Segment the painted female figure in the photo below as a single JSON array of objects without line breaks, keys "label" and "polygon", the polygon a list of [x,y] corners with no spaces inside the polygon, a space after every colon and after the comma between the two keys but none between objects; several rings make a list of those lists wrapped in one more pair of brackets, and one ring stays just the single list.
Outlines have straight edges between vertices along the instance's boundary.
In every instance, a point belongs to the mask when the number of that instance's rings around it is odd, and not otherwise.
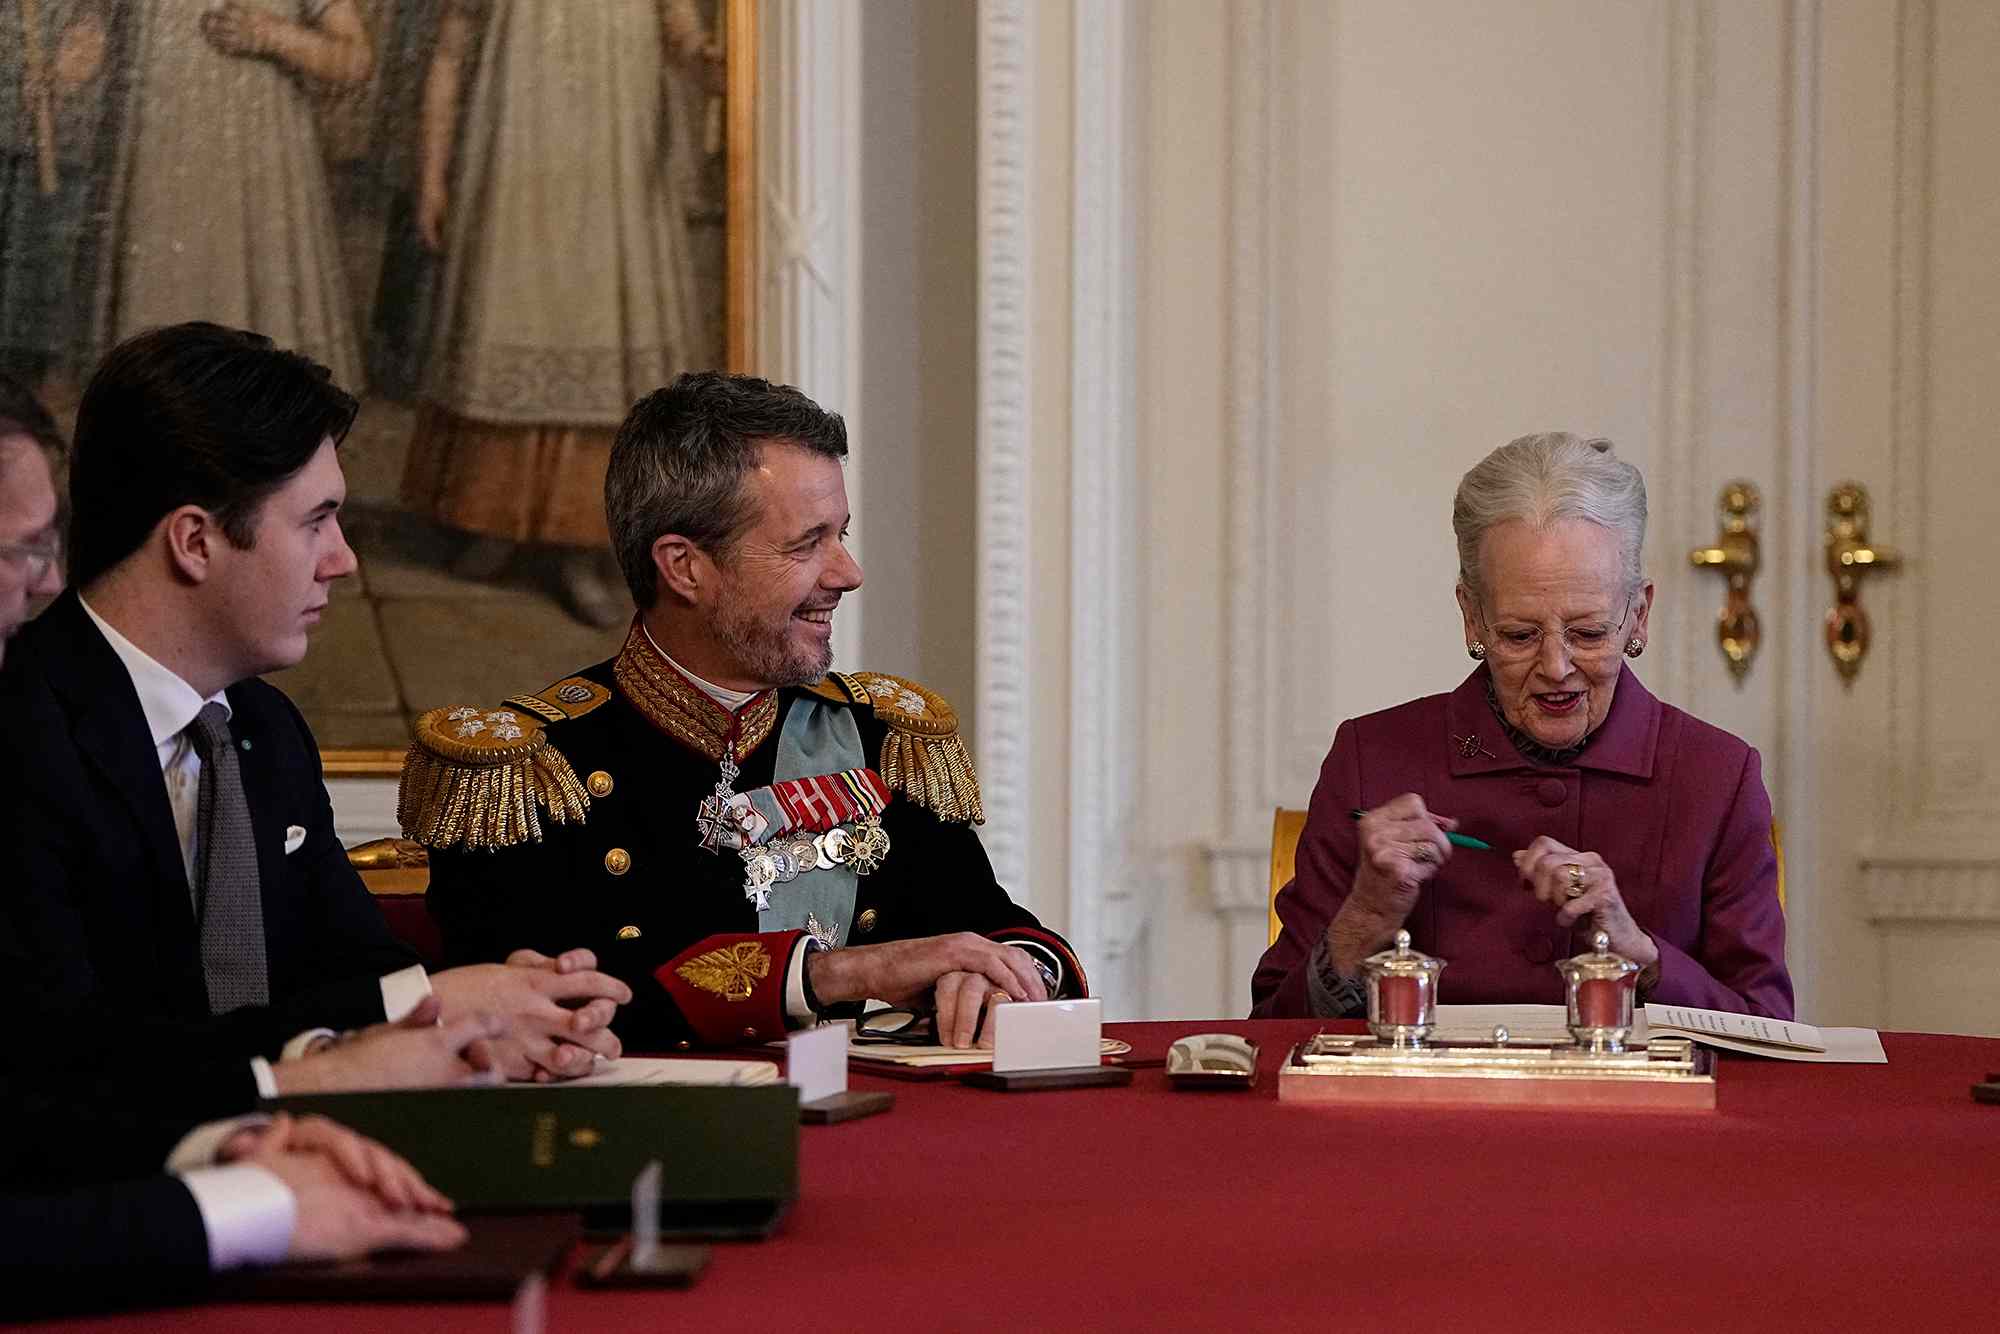
[{"label": "painted female figure", "polygon": [[105,346],[145,328],[199,318],[254,329],[329,366],[340,384],[358,385],[362,374],[359,346],[343,272],[325,164],[309,89],[359,85],[372,71],[373,52],[355,0],[231,0],[208,8],[181,0],[147,0],[130,8],[128,93],[108,183],[102,274],[98,288],[98,342]]},{"label": "painted female figure", "polygon": [[610,563],[603,509],[604,478],[614,431],[633,402],[698,359],[700,322],[684,215],[676,180],[666,79],[669,62],[716,67],[692,0],[612,0],[584,5],[558,0],[448,0],[424,91],[418,174],[418,232],[442,256],[417,419],[403,483],[405,503],[474,538],[460,562],[461,574],[491,576],[520,543],[545,543],[560,552],[563,589],[575,614],[595,624],[612,624],[632,611]]}]

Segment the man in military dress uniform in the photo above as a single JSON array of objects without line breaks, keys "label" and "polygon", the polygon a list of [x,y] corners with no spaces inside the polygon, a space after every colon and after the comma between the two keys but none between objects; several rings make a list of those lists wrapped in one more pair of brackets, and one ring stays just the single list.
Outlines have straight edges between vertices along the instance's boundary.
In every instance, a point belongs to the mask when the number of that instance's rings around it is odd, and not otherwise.
[{"label": "man in military dress uniform", "polygon": [[621,567],[640,611],[617,657],[496,707],[441,707],[421,717],[403,777],[400,816],[407,833],[432,848],[431,903],[452,961],[499,960],[518,948],[584,941],[636,994],[618,1021],[624,1042],[642,1048],[758,1042],[874,997],[935,1014],[940,1041],[968,1046],[994,1003],[1087,995],[1086,979],[1067,943],[1007,897],[970,826],[983,818],[978,785],[949,704],[921,685],[881,673],[830,674],[832,612],[862,573],[846,549],[845,424],[794,389],[749,377],[691,372],[639,402],[619,431],[606,483],[607,515]]}]

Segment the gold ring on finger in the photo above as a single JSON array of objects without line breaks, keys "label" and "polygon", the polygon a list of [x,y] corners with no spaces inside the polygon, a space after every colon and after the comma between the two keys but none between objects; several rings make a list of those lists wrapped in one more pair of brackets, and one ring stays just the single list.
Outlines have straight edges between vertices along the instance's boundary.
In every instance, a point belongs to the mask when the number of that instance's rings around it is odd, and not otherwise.
[{"label": "gold ring on finger", "polygon": [[1418,843],[1411,854],[1412,860],[1420,864],[1429,864],[1436,861],[1436,853],[1434,847],[1428,843]]},{"label": "gold ring on finger", "polygon": [[1586,871],[1580,864],[1571,863],[1564,866],[1569,881],[1565,892],[1567,898],[1574,899],[1582,896],[1586,891]]}]

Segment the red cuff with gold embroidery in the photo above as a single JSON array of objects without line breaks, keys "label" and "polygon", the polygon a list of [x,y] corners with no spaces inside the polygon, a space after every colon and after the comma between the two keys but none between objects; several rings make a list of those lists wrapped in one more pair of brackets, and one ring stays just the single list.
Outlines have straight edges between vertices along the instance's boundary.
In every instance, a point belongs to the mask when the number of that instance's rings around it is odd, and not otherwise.
[{"label": "red cuff with gold embroidery", "polygon": [[804,933],[795,930],[769,933],[722,933],[700,940],[656,970],[655,977],[668,992],[703,1045],[726,1046],[779,1039],[786,1033],[786,975],[792,952]]},{"label": "red cuff with gold embroidery", "polygon": [[1059,935],[1039,928],[1015,927],[990,933],[989,938],[1001,943],[1030,947],[1030,955],[1041,955],[1045,963],[1053,963],[1058,977],[1057,994],[1050,999],[1088,998],[1089,994],[1087,978],[1079,961],[1067,942]]}]

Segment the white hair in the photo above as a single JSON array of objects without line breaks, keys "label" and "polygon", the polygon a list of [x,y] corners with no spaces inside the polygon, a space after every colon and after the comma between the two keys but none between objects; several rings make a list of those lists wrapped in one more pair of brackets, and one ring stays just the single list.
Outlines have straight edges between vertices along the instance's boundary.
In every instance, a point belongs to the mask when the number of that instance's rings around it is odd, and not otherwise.
[{"label": "white hair", "polygon": [[1452,520],[1458,547],[1461,585],[1483,606],[1479,561],[1482,541],[1489,530],[1503,522],[1522,521],[1539,530],[1561,520],[1580,519],[1597,524],[1618,536],[1628,599],[1641,584],[1640,560],[1647,520],[1646,488],[1639,468],[1615,456],[1610,439],[1586,438],[1567,432],[1545,432],[1520,437],[1494,450],[1463,476],[1455,496]]}]

